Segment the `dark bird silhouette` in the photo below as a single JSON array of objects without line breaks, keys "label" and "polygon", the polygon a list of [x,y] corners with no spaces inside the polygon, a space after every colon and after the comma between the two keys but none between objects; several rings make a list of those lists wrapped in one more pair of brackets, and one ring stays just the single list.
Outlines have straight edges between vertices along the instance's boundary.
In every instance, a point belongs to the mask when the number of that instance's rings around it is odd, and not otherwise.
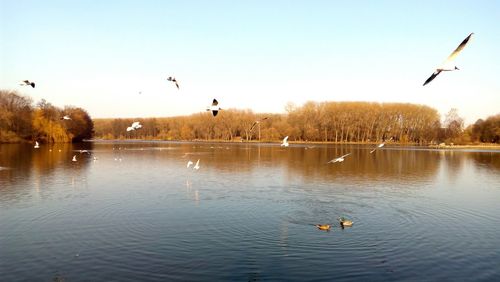
[{"label": "dark bird silhouette", "polygon": [[35,88],[35,83],[33,82],[28,81],[30,80],[24,80],[23,83],[19,84],[22,86],[32,86],[32,88]]},{"label": "dark bird silhouette", "polygon": [[179,85],[175,77],[168,77],[167,80],[172,82],[175,83],[176,86],[179,90]]}]

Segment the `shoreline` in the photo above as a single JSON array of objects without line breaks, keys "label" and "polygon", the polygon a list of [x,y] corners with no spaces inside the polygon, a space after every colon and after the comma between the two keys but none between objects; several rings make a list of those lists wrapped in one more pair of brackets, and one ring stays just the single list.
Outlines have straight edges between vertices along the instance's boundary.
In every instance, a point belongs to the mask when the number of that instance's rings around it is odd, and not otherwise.
[{"label": "shoreline", "polygon": [[[84,140],[84,142],[165,142],[180,143],[184,142],[189,143],[225,143],[230,144],[234,143],[239,144],[280,144],[280,141],[264,141],[260,142],[255,140],[249,141],[238,141],[216,140],[173,140],[151,139],[92,139],[90,140]],[[487,143],[483,144],[453,145],[423,145],[411,143],[396,143],[392,142],[390,143],[386,143],[386,146],[403,147],[413,147],[433,149],[458,149],[456,150],[465,149],[477,149],[500,150],[500,144],[491,144]],[[309,146],[314,145],[376,145],[381,143],[379,142],[346,142],[304,141],[289,141],[290,144]]]}]

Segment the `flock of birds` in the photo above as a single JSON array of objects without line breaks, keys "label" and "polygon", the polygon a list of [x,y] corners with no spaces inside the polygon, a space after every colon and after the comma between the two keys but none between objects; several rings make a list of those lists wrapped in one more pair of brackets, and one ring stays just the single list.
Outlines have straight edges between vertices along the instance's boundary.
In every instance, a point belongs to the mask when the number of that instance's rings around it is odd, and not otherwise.
[{"label": "flock of birds", "polygon": [[[474,33],[470,33],[448,57],[442,64],[438,66],[429,78],[424,82],[423,87],[433,80],[442,72],[459,70],[459,68],[452,64],[454,60],[465,47],[468,43]],[[214,117],[217,116],[218,112],[223,109],[219,106],[219,102],[214,98],[211,105],[205,110],[211,112]],[[126,128],[126,132],[134,131],[142,128],[141,122],[136,121]],[[342,228],[346,227],[350,227],[354,224],[352,221],[341,217],[338,220]],[[330,160],[328,163],[341,163],[352,153],[348,153]],[[186,165],[188,169],[193,165],[193,170],[198,170],[200,167],[200,159],[195,163],[189,160]],[[329,224],[314,224],[320,230],[329,231],[333,227]],[[167,81],[174,83],[178,91],[180,88],[178,81],[175,77],[168,76]],[[251,127],[250,132],[263,121],[267,120],[268,116],[254,122]],[[19,85],[35,87],[35,82],[27,80],[25,80]],[[288,147],[289,145],[288,140],[289,136],[286,136],[280,145],[282,147]],[[371,150],[370,154],[381,148],[385,145],[385,141]],[[71,120],[70,115],[63,115],[60,120]],[[38,141],[35,141],[34,149],[40,148]],[[87,150],[80,150],[80,154],[85,153],[90,154]],[[72,159],[73,163],[78,160],[75,154]],[[96,161],[97,157],[94,157],[94,161]],[[139,92],[140,95],[143,92]]]}]

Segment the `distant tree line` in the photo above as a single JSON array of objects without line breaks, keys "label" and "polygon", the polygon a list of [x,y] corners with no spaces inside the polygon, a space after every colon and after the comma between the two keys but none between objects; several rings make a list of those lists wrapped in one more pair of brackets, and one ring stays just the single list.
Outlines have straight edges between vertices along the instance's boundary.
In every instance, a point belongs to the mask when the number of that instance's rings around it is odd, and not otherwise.
[{"label": "distant tree line", "polygon": [[[487,139],[470,138],[465,129],[463,120],[458,114],[457,110],[453,109],[447,114],[444,122],[440,123],[440,116],[436,110],[428,106],[403,103],[336,102],[308,102],[301,106],[290,104],[286,105],[286,114],[258,114],[248,110],[229,109],[222,111],[215,118],[209,113],[198,113],[187,116],[160,118],[139,118],[95,119],[95,137],[105,139],[195,140],[251,141],[259,139],[264,142],[277,141],[288,135],[291,141],[332,142],[380,142],[386,140],[402,143],[427,144],[437,144],[443,142],[468,143],[477,140],[483,142]],[[138,130],[127,132],[126,128],[134,121],[140,121],[143,127]],[[489,138],[487,142],[499,142],[497,133],[497,139]],[[491,127],[494,122],[489,122],[487,128]],[[482,133],[491,130],[481,129]]]},{"label": "distant tree line", "polygon": [[[32,99],[21,95],[14,91],[0,90],[0,143],[18,142],[27,141],[37,141],[42,143],[65,142],[78,142],[84,139],[89,139],[93,137],[93,121],[87,112],[82,108],[67,106],[61,109],[49,103],[43,99],[34,106]],[[61,119],[65,116],[69,116],[69,120]]]},{"label": "distant tree line", "polygon": [[471,142],[494,143],[500,143],[500,114],[488,117],[486,120],[479,119],[472,125],[471,125],[466,129],[466,133],[470,138]]}]

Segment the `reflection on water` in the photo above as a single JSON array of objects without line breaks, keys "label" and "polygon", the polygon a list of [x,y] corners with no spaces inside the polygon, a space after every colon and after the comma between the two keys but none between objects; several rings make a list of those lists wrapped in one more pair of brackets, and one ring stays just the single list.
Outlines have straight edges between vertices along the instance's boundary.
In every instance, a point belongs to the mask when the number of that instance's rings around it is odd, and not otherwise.
[{"label": "reflection on water", "polygon": [[[190,280],[381,280],[494,280],[500,278],[496,263],[499,259],[500,232],[500,153],[492,151],[461,151],[390,147],[370,153],[371,146],[338,145],[292,146],[286,149],[274,144],[222,144],[159,142],[102,142],[81,144],[43,145],[36,150],[30,145],[0,145],[0,280],[50,280],[57,276],[69,281],[98,280],[141,281]],[[336,219],[342,215],[354,220],[354,227],[341,230]],[[342,163],[326,164],[329,160],[347,153],[353,153]],[[319,232],[313,224],[334,224],[331,232]],[[200,170],[186,169],[186,162],[200,159]],[[70,161],[75,154],[78,162]]]}]

